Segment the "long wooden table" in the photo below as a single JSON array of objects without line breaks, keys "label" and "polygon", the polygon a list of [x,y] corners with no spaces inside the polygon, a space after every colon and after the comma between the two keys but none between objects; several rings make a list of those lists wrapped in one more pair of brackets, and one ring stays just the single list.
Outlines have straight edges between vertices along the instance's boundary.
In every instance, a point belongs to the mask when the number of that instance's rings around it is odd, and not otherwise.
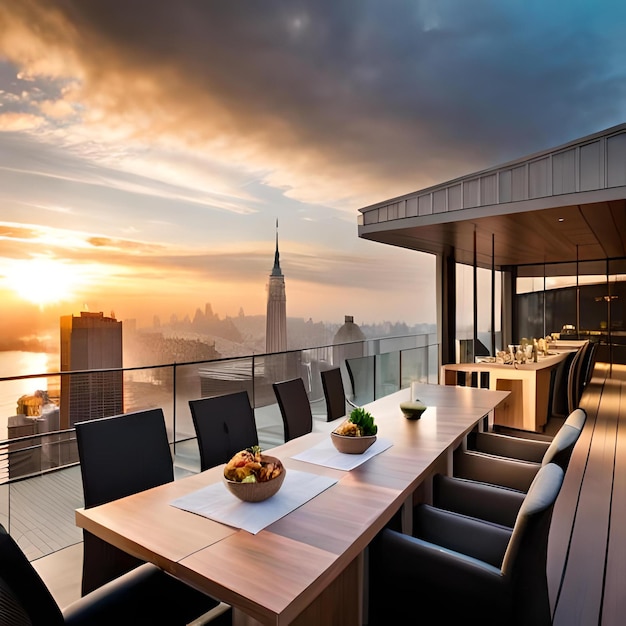
[{"label": "long wooden table", "polygon": [[412,504],[415,490],[435,472],[448,470],[453,450],[476,424],[507,397],[508,392],[425,384],[413,386],[413,391],[429,407],[418,421],[405,419],[398,404],[412,393],[407,388],[367,405],[378,425],[380,437],[390,438],[394,445],[349,473],[295,460],[290,457],[320,442],[338,423],[315,424],[319,430],[272,449],[288,468],[335,477],[339,482],[299,508],[255,535],[176,508],[169,502],[222,479],[223,466],[100,506],[76,511],[76,524],[141,559],[153,562],[176,577],[233,606],[236,623],[289,624],[325,624],[358,625],[364,623],[363,580],[363,557],[366,546],[404,504]]},{"label": "long wooden table", "polygon": [[[522,364],[500,364],[484,362],[442,365],[441,379],[445,384],[454,385],[458,384],[458,372],[465,373],[466,377],[476,373],[479,386],[481,374],[488,374],[487,388],[497,390],[507,390],[511,392],[509,399],[499,407],[495,414],[494,420],[496,424],[532,431],[541,432],[547,422],[550,393],[551,372],[558,367],[572,349],[563,349],[551,355],[539,359],[537,363],[529,362]],[[467,379],[465,384],[470,385]]]}]

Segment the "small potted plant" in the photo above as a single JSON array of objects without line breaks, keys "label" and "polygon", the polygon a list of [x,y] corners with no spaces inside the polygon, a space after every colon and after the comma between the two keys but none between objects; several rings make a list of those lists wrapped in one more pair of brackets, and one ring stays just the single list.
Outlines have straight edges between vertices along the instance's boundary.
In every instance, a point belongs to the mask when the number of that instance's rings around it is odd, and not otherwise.
[{"label": "small potted plant", "polygon": [[337,428],[331,432],[331,438],[338,451],[343,453],[358,454],[362,453],[366,450],[376,441],[378,428],[371,413],[361,407],[357,407],[352,410],[347,420]]}]

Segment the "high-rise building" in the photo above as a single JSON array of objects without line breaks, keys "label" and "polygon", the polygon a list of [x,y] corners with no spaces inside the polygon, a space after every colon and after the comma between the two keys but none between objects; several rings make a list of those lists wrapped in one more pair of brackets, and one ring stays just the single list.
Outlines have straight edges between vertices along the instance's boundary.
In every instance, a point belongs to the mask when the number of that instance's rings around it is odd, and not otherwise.
[{"label": "high-rise building", "polygon": [[[80,316],[62,316],[60,320],[61,372],[74,372],[84,370],[103,370],[122,367],[122,322],[112,317],[105,317],[102,312],[97,313],[81,312]],[[96,371],[91,373],[65,375],[61,376],[61,403],[60,428],[70,428],[79,421],[119,414],[123,412],[123,371]]]},{"label": "high-rise building", "polygon": [[279,260],[278,235],[278,219],[276,222],[276,244],[274,264],[272,271],[269,277],[266,324],[266,353],[283,352],[287,350],[286,307],[286,297],[284,277],[281,270]]}]

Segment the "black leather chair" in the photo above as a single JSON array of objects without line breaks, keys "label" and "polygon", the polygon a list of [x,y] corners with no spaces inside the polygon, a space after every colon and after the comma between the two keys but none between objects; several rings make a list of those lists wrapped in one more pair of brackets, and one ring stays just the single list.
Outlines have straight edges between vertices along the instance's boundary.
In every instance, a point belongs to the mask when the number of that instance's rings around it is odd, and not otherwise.
[{"label": "black leather chair", "polygon": [[[540,463],[554,438],[544,439],[525,438],[524,436],[510,436],[490,431],[472,433],[472,450],[488,454]],[[569,414],[564,423],[575,428],[583,428],[586,417],[586,412],[579,408]]]},{"label": "black leather chair", "polygon": [[570,412],[577,408],[579,403],[582,392],[581,383],[581,370],[586,353],[587,355],[589,343],[588,341],[575,352],[568,374],[567,385],[568,411]]},{"label": "black leather chair", "polygon": [[369,546],[369,625],[374,626],[417,622],[432,616],[433,623],[527,626],[547,626],[552,624],[546,573],[548,535],[554,505],[562,484],[564,472],[557,464],[550,463],[540,469],[520,509],[514,527],[509,528],[426,505],[416,508],[413,537],[388,528],[384,529]]},{"label": "black leather chair", "polygon": [[[75,424],[82,479],[85,508],[90,508],[170,482],[174,480],[173,463],[162,409],[159,408],[81,422]],[[141,568],[153,571],[155,590],[177,602],[184,599],[182,615],[187,622],[218,606],[219,602],[191,588],[157,568],[130,555],[84,530],[82,593],[86,595],[112,580],[136,568]]]},{"label": "black leather chair", "polygon": [[[119,577],[85,596],[65,608],[61,609],[40,577],[12,537],[7,532],[0,524],[0,624],[14,626],[109,626],[113,624],[143,626],[158,624],[182,625],[187,623],[185,602],[189,599],[189,592],[176,596],[171,595],[167,579],[159,569],[153,566],[139,568]],[[229,615],[222,614],[213,624],[230,624]],[[221,607],[214,612],[219,613]]]},{"label": "black leather chair", "polygon": [[566,418],[571,411],[569,410],[568,385],[573,360],[578,351],[573,351],[566,354],[565,358],[561,361],[555,370],[555,379],[551,385],[551,395],[549,399],[549,404],[550,410],[548,417]]},{"label": "black leather chair", "polygon": [[[453,464],[453,476],[504,486],[526,492],[541,465],[551,462],[556,462],[564,468],[566,467],[586,420],[586,412],[582,409],[577,409],[570,414],[551,442],[546,447],[541,460],[524,460],[458,448],[454,453]],[[533,442],[533,444],[541,444],[546,442]]]},{"label": "black leather chair", "polygon": [[568,380],[568,399],[571,410],[578,407],[584,390],[591,378],[595,362],[597,351],[597,343],[589,341],[585,342],[578,352],[575,358],[575,368],[571,376]]},{"label": "black leather chair", "polygon": [[589,383],[592,377],[597,358],[597,353],[599,344],[596,342],[589,342],[589,347],[582,361],[581,370],[581,378],[580,383],[581,393]]},{"label": "black leather chair", "polygon": [[[433,503],[436,507],[512,527],[527,492],[527,488],[541,467],[549,463],[556,463],[566,472],[574,448],[580,436],[586,420],[586,412],[582,409],[576,409],[568,418],[550,444],[528,440],[530,444],[528,457],[534,457],[537,451],[535,444],[546,444],[543,455],[538,461],[534,459],[524,460],[525,440],[515,441],[516,438],[497,436],[494,443],[506,444],[505,449],[510,452],[518,452],[518,458],[513,458],[473,452],[456,454],[453,466],[454,476],[435,475],[433,482]],[[520,449],[512,450],[513,446]]]},{"label": "black leather chair", "polygon": [[357,405],[350,401],[345,394],[340,368],[333,368],[328,370],[324,370],[320,372],[323,391],[325,399],[327,412],[327,421],[332,421],[346,416],[347,408],[355,408]]},{"label": "black leather chair", "polygon": [[234,393],[188,401],[190,408],[199,448],[201,467],[202,471],[229,461],[235,453],[252,446],[258,445],[258,436],[254,414],[246,390]]},{"label": "black leather chair", "polygon": [[273,383],[273,389],[277,399],[284,427],[284,438],[285,442],[308,433],[312,431],[312,414],[310,405],[304,384],[301,378],[294,379]]}]

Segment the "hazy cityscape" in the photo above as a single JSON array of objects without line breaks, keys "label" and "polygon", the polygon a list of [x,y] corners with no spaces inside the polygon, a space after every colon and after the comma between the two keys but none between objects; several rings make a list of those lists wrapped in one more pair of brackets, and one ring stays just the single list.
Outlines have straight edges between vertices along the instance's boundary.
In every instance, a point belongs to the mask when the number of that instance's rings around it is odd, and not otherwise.
[{"label": "hazy cityscape", "polygon": [[[44,464],[63,465],[76,461],[74,446],[60,444],[34,452],[18,439],[66,431],[78,422],[140,410],[147,405],[167,406],[175,398],[212,396],[244,388],[254,395],[257,407],[272,402],[271,382],[297,375],[305,376],[310,396],[315,397],[319,369],[333,363],[333,352],[327,347],[348,340],[421,334],[434,331],[434,324],[421,324],[410,327],[404,322],[367,324],[360,328],[352,315],[345,315],[341,322],[325,323],[287,316],[289,281],[281,269],[277,222],[275,237],[274,263],[266,283],[266,315],[246,315],[241,305],[237,317],[220,316],[209,301],[180,317],[174,312],[165,320],[155,313],[150,324],[141,325],[136,318],[118,319],[114,312],[84,310],[60,315],[57,330],[51,329],[45,337],[14,338],[13,350],[0,351],[0,376],[15,377],[51,373],[45,377],[0,381],[0,439],[19,440],[11,445],[13,454],[7,464],[9,477],[16,478],[39,470]],[[253,355],[273,355],[262,358],[258,365],[234,362],[224,365],[220,360]],[[353,356],[365,355],[364,347],[358,347]],[[184,363],[197,364],[188,372],[184,371]],[[300,351],[312,349],[314,354],[306,356]],[[58,372],[72,372],[68,375],[54,376]]]},{"label": "hazy cityscape", "polygon": [[[138,326],[135,319],[122,319],[124,340],[124,365],[130,367],[161,363],[167,363],[260,354],[265,352],[265,315],[246,315],[242,309],[237,317],[221,316],[209,303],[180,319],[174,314],[164,321],[155,316],[152,326]],[[44,337],[16,338],[4,337],[0,342],[0,353],[22,352],[49,355],[50,364],[41,371],[24,371],[17,360],[2,362],[0,377],[18,376],[60,370],[54,363],[59,357],[58,328],[55,335],[51,330]],[[332,344],[333,336],[344,322],[344,318],[330,322],[325,322],[287,316],[287,331],[288,350],[293,350]],[[370,338],[434,332],[435,323],[410,324],[400,321],[383,321],[376,323],[361,323],[355,318],[363,333]]]}]

